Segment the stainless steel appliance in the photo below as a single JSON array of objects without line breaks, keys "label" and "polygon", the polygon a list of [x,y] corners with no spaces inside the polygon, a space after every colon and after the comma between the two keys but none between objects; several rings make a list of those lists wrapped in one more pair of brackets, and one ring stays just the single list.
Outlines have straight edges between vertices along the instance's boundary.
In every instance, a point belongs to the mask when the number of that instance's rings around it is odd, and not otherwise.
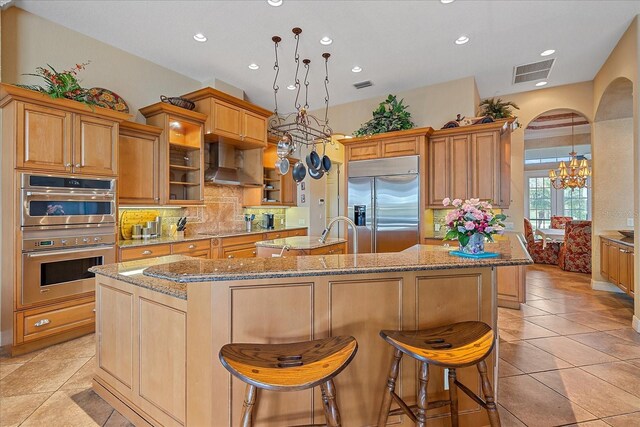
[{"label": "stainless steel appliance", "polygon": [[115,178],[66,176],[23,173],[21,177],[21,200],[22,208],[21,223],[22,227],[31,226],[37,226],[79,224],[116,223]]},{"label": "stainless steel appliance", "polygon": [[24,228],[22,244],[22,301],[24,305],[57,299],[93,291],[95,287],[93,278],[94,274],[87,271],[92,266],[115,263],[115,225],[87,226],[79,225]]},{"label": "stainless steel appliance", "polygon": [[275,227],[274,218],[274,214],[268,213],[264,213],[263,216],[262,227],[265,229],[274,229]]},{"label": "stainless steel appliance", "polygon": [[[357,225],[358,247],[359,253],[389,252],[398,252],[419,243],[419,205],[419,156],[409,156],[405,157],[356,161],[348,162],[348,216]],[[349,229],[350,252],[354,249],[352,244],[353,234]]]},{"label": "stainless steel appliance", "polygon": [[20,178],[21,190],[22,276],[21,291],[21,304],[26,305],[64,298],[94,291],[94,274],[87,271],[91,267],[115,262],[116,216],[115,178],[22,173]]}]

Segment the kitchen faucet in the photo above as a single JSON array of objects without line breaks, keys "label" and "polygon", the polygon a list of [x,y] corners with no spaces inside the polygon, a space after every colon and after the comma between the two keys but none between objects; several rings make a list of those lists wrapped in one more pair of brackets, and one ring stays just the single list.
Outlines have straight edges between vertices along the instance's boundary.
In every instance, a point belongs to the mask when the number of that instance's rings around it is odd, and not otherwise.
[{"label": "kitchen faucet", "polygon": [[325,243],[328,235],[332,227],[335,223],[339,221],[343,221],[347,223],[352,227],[353,231],[353,253],[356,254],[358,253],[357,246],[358,239],[357,236],[357,228],[355,223],[349,218],[345,216],[336,216],[330,220],[326,227],[323,231],[321,236],[319,240],[321,243]]}]

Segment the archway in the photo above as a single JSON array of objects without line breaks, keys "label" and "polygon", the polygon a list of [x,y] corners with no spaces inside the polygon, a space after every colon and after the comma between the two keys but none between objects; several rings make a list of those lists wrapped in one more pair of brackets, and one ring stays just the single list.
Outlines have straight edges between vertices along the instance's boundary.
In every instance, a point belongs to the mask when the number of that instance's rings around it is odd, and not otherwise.
[{"label": "archway", "polygon": [[589,188],[573,189],[555,189],[548,177],[550,169],[557,169],[563,160],[567,165],[571,159],[570,153],[575,150],[578,160],[586,159],[591,164],[591,125],[584,114],[570,109],[559,108],[546,111],[533,118],[526,126],[524,133],[524,217],[529,218],[534,228],[549,228],[551,224],[551,216],[567,216],[583,220],[591,219],[592,213],[591,192]]}]

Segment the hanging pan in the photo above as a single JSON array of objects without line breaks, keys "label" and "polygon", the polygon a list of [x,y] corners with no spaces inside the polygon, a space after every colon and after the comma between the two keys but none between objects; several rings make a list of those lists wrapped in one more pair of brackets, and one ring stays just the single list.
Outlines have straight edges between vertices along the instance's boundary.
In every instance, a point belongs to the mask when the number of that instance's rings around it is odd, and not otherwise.
[{"label": "hanging pan", "polygon": [[315,142],[312,149],[307,155],[306,158],[306,163],[309,170],[317,170],[319,169],[321,165],[321,161],[320,157],[316,151],[316,147]]},{"label": "hanging pan", "polygon": [[309,176],[314,179],[318,180],[322,178],[324,174],[324,171],[321,169],[313,170],[315,169],[309,169]]},{"label": "hanging pan", "polygon": [[[299,161],[294,165],[292,173],[292,175],[294,179],[297,183],[302,182],[306,176],[306,169],[304,164],[301,160],[297,160]],[[301,158],[301,145],[303,144],[300,144],[299,155]]]},{"label": "hanging pan", "polygon": [[320,169],[325,172],[329,172],[331,168],[332,164],[331,160],[327,154],[326,156],[326,140],[323,145],[323,155],[321,159],[320,160]]}]

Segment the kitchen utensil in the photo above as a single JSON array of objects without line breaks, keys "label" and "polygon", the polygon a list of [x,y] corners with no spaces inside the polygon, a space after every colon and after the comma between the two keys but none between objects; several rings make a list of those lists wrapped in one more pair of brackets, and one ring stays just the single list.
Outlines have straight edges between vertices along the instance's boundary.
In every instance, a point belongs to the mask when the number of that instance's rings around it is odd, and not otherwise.
[{"label": "kitchen utensil", "polygon": [[324,174],[324,172],[321,167],[320,169],[309,169],[309,176],[314,179],[319,180],[317,179],[321,179]]},{"label": "kitchen utensil", "polygon": [[321,159],[320,170],[321,168],[324,172],[328,172],[331,168],[332,164],[331,159],[326,154],[326,141],[323,145],[323,155]]},{"label": "kitchen utensil", "polygon": [[179,97],[167,97],[161,94],[160,99],[163,103],[167,103],[189,110],[193,110],[195,107],[195,103],[187,99]]},{"label": "kitchen utensil", "polygon": [[148,221],[146,224],[146,228],[149,229],[149,230],[151,237],[157,237],[157,225],[158,225],[156,221]]},{"label": "kitchen utensil", "polygon": [[178,232],[183,231],[185,230],[187,219],[186,217],[182,217],[178,220],[177,225],[177,230]]},{"label": "kitchen utensil", "polygon": [[138,224],[134,224],[136,225],[132,225],[131,230],[131,235],[132,239],[141,239],[142,237],[142,226]]},{"label": "kitchen utensil", "polygon": [[309,170],[313,170],[312,169],[316,170],[320,168],[320,157],[317,153],[315,144],[314,143],[312,150],[307,154],[306,159],[306,163]]},{"label": "kitchen utensil", "polygon": [[263,216],[262,227],[265,229],[274,229],[274,214],[270,213],[264,213]]},{"label": "kitchen utensil", "polygon": [[278,159],[275,164],[275,167],[278,172],[282,175],[286,175],[288,172],[290,168],[290,163],[289,161],[286,157],[282,159]]},{"label": "kitchen utensil", "polygon": [[162,217],[158,216],[156,216],[155,221],[157,224],[157,229],[156,227],[157,234],[156,232],[157,237],[161,237],[162,235]]},{"label": "kitchen utensil", "polygon": [[[303,181],[306,175],[306,169],[303,162],[299,159],[298,161],[294,166],[292,173],[293,178],[296,182],[300,182]],[[301,146],[299,149],[299,155],[301,158]]]}]

